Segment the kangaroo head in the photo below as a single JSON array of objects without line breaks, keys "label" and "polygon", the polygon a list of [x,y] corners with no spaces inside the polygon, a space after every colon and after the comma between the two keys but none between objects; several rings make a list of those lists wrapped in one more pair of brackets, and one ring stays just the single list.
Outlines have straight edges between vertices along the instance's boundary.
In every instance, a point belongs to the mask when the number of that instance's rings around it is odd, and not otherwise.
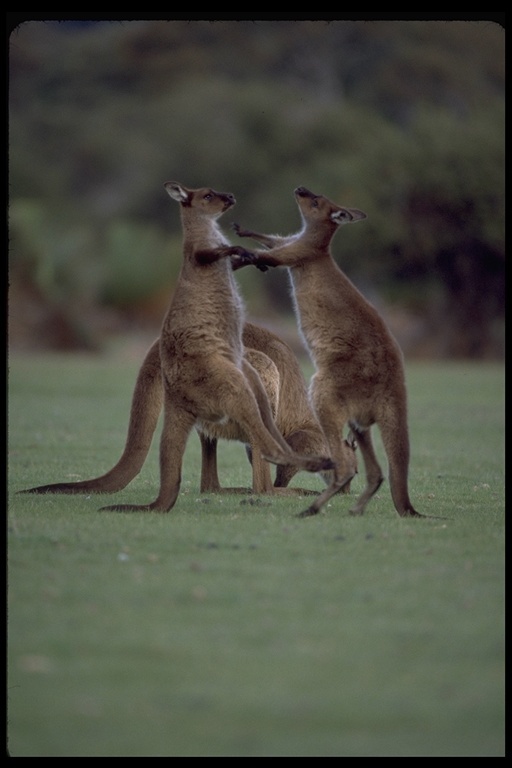
[{"label": "kangaroo head", "polygon": [[317,195],[304,187],[299,187],[295,189],[295,197],[302,217],[306,224],[323,223],[329,222],[337,226],[358,221],[366,218],[366,214],[358,209],[348,208],[339,206],[332,202],[327,198],[321,195]]},{"label": "kangaroo head", "polygon": [[169,181],[163,185],[169,195],[175,200],[181,204],[182,208],[193,208],[197,213],[201,213],[210,217],[217,218],[234,205],[236,201],[234,196],[230,193],[225,193],[219,192],[207,187],[196,189],[189,189],[177,182]]}]

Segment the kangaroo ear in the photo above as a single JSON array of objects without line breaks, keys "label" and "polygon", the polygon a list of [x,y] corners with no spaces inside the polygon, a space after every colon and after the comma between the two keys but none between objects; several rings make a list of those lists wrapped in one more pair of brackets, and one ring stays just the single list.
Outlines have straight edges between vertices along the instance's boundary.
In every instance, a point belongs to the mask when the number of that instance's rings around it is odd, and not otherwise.
[{"label": "kangaroo ear", "polygon": [[164,183],[164,187],[169,195],[175,200],[181,203],[187,202],[189,198],[189,192],[183,186],[176,182],[171,181]]},{"label": "kangaroo ear", "polygon": [[366,218],[366,214],[358,209],[347,208],[343,208],[338,210],[331,213],[331,219],[339,226],[349,223],[353,223],[359,220]]}]

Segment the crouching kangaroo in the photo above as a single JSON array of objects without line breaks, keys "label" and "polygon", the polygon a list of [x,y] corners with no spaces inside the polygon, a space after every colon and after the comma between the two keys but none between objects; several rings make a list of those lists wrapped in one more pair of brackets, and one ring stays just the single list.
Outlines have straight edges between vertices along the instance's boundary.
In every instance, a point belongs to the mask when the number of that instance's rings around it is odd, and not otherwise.
[{"label": "crouching kangaroo", "polygon": [[[209,492],[236,492],[243,493],[250,492],[249,488],[222,488],[219,481],[217,465],[217,444],[219,439],[239,441],[244,443],[248,447],[251,439],[240,424],[232,419],[228,419],[220,422],[202,421],[197,422],[195,427],[201,441],[201,472],[200,489],[202,493]],[[257,372],[267,396],[274,421],[277,412],[279,397],[280,381],[279,372],[275,364],[267,355],[256,350],[245,348],[244,358]],[[252,467],[252,492],[257,494],[272,493],[272,483],[269,465],[257,450],[254,456],[250,455]]]},{"label": "crouching kangaroo", "polygon": [[[269,356],[278,369],[280,386],[277,410],[275,419],[279,430],[290,447],[298,454],[323,454],[330,451],[325,436],[309,400],[307,386],[298,361],[290,347],[275,334],[250,322],[244,325],[243,340],[246,348],[259,351]],[[277,465],[273,492],[286,488],[298,470],[294,465]],[[343,441],[342,449],[348,466],[357,474],[356,442],[352,434],[348,440]],[[322,473],[325,481],[330,482],[330,473]],[[296,490],[304,494],[311,493],[302,488]],[[342,491],[350,493],[350,483]]]},{"label": "crouching kangaroo", "polygon": [[366,214],[356,209],[344,208],[300,186],[294,192],[304,226],[298,233],[287,237],[264,235],[233,225],[239,236],[253,238],[268,249],[255,251],[256,266],[288,267],[294,304],[300,330],[316,368],[310,387],[312,403],[325,435],[336,467],[333,481],[300,516],[315,515],[337,491],[351,481],[355,470],[348,464],[343,445],[343,430],[348,423],[356,437],[365,465],[366,487],[357,500],[350,514],[362,514],[367,503],[381,485],[383,476],[372,445],[371,425],[378,424],[388,460],[391,494],[397,512],[403,517],[421,517],[409,500],[408,486],[409,444],[407,417],[407,395],[401,351],[380,315],[355,287],[336,264],[330,252],[330,242],[339,226],[366,218]]},{"label": "crouching kangaroo", "polygon": [[[246,358],[257,370],[267,393],[277,427],[287,443],[297,453],[306,455],[327,453],[328,447],[323,432],[309,402],[306,383],[299,364],[291,348],[273,332],[247,321],[243,329],[243,340]],[[287,495],[316,495],[315,491],[302,488],[287,488],[298,469],[296,465],[277,465],[275,481],[272,486],[270,465],[250,450],[250,436],[244,434],[239,425],[231,421],[226,424],[202,423],[196,426],[201,438],[202,456],[201,491],[242,491],[246,489],[221,489],[218,477],[216,459],[216,448],[218,439],[238,440],[246,443],[253,469],[253,493]],[[354,440],[343,442],[348,463],[357,471]],[[326,482],[330,482],[330,473],[322,473]],[[351,491],[348,484],[343,491]]]},{"label": "crouching kangaroo", "polygon": [[[136,385],[141,390],[154,373],[153,366],[159,366],[163,391],[164,422],[160,444],[160,489],[157,498],[148,505],[113,505],[102,509],[168,511],[174,506],[179,492],[183,455],[190,431],[199,422],[220,422],[233,418],[251,437],[251,448],[267,460],[277,464],[292,464],[303,470],[314,472],[331,470],[334,463],[327,457],[297,455],[291,450],[276,427],[266,393],[257,372],[243,356],[242,334],[243,310],[232,272],[232,259],[237,268],[252,263],[252,259],[243,248],[229,246],[217,224],[217,219],[236,202],[233,195],[206,188],[191,190],[173,181],[164,185],[169,195],[180,203],[183,232],[183,264],[171,304],[163,324],[160,337],[147,354]],[[154,431],[161,404],[154,386],[155,396],[149,405],[150,417],[144,421],[145,400],[141,398],[141,411],[135,414],[134,424],[143,423],[142,438],[133,434],[138,461],[147,454],[146,442]]]}]

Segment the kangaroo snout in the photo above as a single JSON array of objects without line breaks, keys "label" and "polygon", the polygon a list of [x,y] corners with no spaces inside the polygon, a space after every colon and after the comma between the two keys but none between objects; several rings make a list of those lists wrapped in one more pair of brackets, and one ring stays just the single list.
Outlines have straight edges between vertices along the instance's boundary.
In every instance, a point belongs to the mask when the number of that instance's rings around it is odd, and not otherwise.
[{"label": "kangaroo snout", "polygon": [[297,196],[302,197],[315,197],[315,195],[309,190],[305,187],[303,186],[299,186],[294,190],[294,194]]},{"label": "kangaroo snout", "polygon": [[230,193],[220,194],[221,199],[224,200],[225,204],[224,210],[228,209],[236,204],[236,200],[234,196]]}]

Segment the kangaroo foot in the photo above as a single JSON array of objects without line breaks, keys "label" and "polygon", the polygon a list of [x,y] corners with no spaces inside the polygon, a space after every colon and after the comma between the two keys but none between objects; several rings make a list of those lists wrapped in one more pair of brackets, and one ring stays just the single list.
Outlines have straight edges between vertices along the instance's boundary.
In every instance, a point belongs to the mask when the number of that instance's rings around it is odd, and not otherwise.
[{"label": "kangaroo foot", "polygon": [[314,516],[316,516],[319,512],[320,511],[313,506],[310,506],[310,507],[305,510],[304,510],[296,515],[299,518],[304,518]]},{"label": "kangaroo foot", "polygon": [[431,517],[429,516],[418,513],[414,508],[410,508],[402,511],[399,511],[399,515],[402,517],[407,518],[422,518]]},{"label": "kangaroo foot", "polygon": [[97,511],[105,511],[128,512],[167,512],[168,510],[160,508],[155,507],[151,505],[141,505],[119,504],[111,505],[102,507]]}]

